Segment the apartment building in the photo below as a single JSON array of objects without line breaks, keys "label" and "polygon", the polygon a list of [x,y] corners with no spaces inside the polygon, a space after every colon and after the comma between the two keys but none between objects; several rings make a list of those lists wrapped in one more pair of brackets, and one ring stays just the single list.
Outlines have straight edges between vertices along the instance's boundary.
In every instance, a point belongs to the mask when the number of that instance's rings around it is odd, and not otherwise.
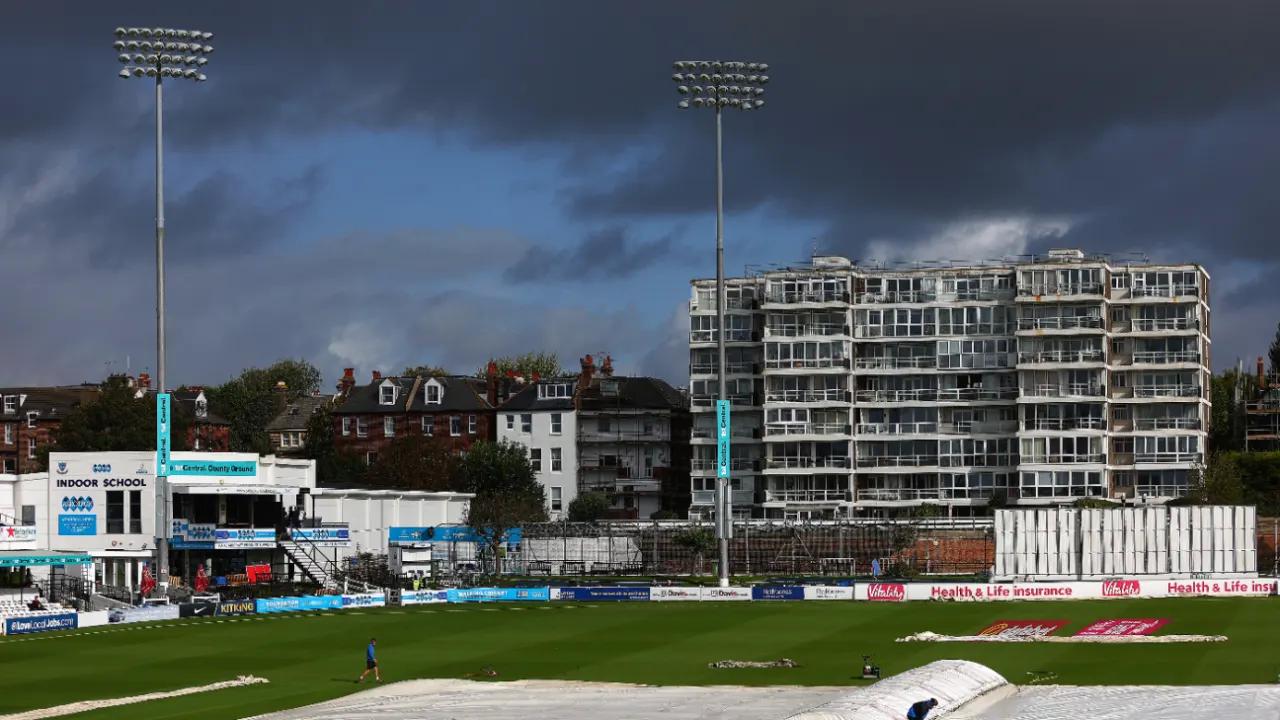
[{"label": "apartment building", "polygon": [[527,448],[536,478],[543,487],[547,502],[548,515],[552,521],[566,519],[569,505],[578,495],[577,419],[575,401],[578,377],[570,376],[540,379],[516,393],[499,408],[497,419],[497,440],[518,444]]},{"label": "apartment building", "polygon": [[[1122,262],[1073,250],[1057,250],[1044,257],[971,264],[934,263],[909,267],[859,266],[841,257],[815,257],[809,266],[778,269],[726,282],[726,379],[732,407],[733,513],[795,519],[890,513],[925,502],[947,505],[952,513],[978,512],[994,496],[1021,504],[1067,502],[1086,497],[1170,498],[1186,493],[1190,470],[1203,459],[1208,414],[1209,338],[1208,274],[1199,266]],[[690,308],[690,372],[693,460],[691,517],[711,516],[715,478],[716,312],[714,280],[695,280]]]}]

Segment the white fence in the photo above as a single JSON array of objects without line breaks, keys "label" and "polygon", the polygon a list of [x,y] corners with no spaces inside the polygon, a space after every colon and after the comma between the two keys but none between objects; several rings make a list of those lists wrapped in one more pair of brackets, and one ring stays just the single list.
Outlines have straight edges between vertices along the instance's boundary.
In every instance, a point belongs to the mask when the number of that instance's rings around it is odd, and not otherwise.
[{"label": "white fence", "polygon": [[1077,579],[1134,576],[1184,578],[1212,574],[1217,577],[1257,577],[1256,508],[1249,506],[1197,506],[1100,509],[1053,508],[998,510],[995,515],[995,565],[993,578]]}]

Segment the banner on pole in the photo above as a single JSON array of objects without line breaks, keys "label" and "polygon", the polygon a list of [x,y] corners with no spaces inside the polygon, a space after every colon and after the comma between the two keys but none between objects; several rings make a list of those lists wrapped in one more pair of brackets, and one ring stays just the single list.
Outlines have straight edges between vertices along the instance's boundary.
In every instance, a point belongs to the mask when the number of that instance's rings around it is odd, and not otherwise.
[{"label": "banner on pole", "polygon": [[717,400],[716,404],[717,424],[717,478],[730,478],[730,459],[731,455],[730,436],[730,402],[726,400]]},{"label": "banner on pole", "polygon": [[171,447],[171,420],[170,393],[157,393],[156,400],[156,417],[157,449],[155,474],[159,477],[166,477],[168,473],[168,466],[170,461]]}]

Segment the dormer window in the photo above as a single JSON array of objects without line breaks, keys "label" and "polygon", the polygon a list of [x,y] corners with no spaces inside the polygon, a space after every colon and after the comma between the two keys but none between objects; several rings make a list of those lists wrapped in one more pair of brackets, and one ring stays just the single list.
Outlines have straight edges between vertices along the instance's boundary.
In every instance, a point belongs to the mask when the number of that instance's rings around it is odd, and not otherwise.
[{"label": "dormer window", "polygon": [[381,405],[393,405],[396,400],[396,394],[397,388],[395,384],[388,381],[383,383],[379,389],[379,401]]},{"label": "dormer window", "polygon": [[27,426],[29,429],[33,429],[37,427],[37,418],[38,414],[35,412],[27,412]]},{"label": "dormer window", "polygon": [[442,387],[434,380],[427,382],[425,389],[425,402],[430,405],[440,404],[442,401]]},{"label": "dormer window", "polygon": [[4,396],[4,413],[9,414],[15,414],[17,410],[17,405],[18,397],[15,395]]},{"label": "dormer window", "polygon": [[208,417],[208,405],[207,400],[202,392],[197,398],[195,402],[195,415],[197,418],[204,419]]},{"label": "dormer window", "polygon": [[549,383],[539,385],[539,399],[566,399],[572,396],[572,383]]}]

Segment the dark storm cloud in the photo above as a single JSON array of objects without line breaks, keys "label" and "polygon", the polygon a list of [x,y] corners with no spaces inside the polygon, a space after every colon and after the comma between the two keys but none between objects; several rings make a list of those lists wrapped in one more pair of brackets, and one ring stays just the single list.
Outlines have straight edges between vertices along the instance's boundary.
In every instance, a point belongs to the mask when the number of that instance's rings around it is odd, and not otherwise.
[{"label": "dark storm cloud", "polygon": [[504,271],[503,280],[516,283],[551,281],[590,281],[626,278],[648,269],[663,260],[674,257],[678,260],[687,259],[687,254],[677,247],[673,235],[668,235],[648,241],[632,240],[623,227],[615,226],[589,233],[578,245],[559,251],[542,247],[529,247],[519,260]]},{"label": "dark storm cloud", "polygon": [[[1029,235],[1030,250],[1052,241],[1103,251],[1133,250],[1205,263],[1227,293],[1215,311],[1215,334],[1244,344],[1249,334],[1232,325],[1238,307],[1251,324],[1278,308],[1242,291],[1241,263],[1271,263],[1280,207],[1274,200],[1280,156],[1280,3],[1268,0],[1210,2],[1125,0],[847,3],[777,1],[606,3],[569,0],[553,3],[473,2],[392,4],[224,2],[191,7],[157,2],[124,6],[48,0],[5,8],[4,66],[40,70],[9,73],[0,125],[0,250],[34,252],[24,263],[78,251],[94,267],[146,258],[151,214],[149,192],[138,192],[152,112],[149,83],[116,80],[110,30],[118,24],[198,27],[216,31],[209,84],[176,84],[166,95],[167,140],[207,163],[171,191],[170,223],[176,257],[203,259],[214,253],[252,263],[310,209],[307,199],[334,168],[282,168],[285,185],[266,192],[220,154],[269,147],[277,138],[333,138],[352,128],[426,133],[487,148],[536,148],[562,161],[559,201],[569,220],[605,229],[569,245],[534,250],[519,242],[506,281],[570,284],[581,277],[624,278],[681,255],[673,236],[639,240],[619,228],[709,213],[713,167],[711,115],[676,111],[670,61],[698,56],[765,60],[773,64],[764,112],[725,117],[726,202],[731,214],[757,208],[822,231],[821,250],[860,256],[877,242],[926,240],[953,222],[989,218],[1061,218],[1066,235]],[[769,260],[788,259],[810,248],[811,237],[781,237]],[[266,326],[236,328],[237,345],[270,344],[279,336]],[[649,338],[669,353],[683,354],[682,333],[665,327]],[[284,297],[302,278],[275,277]],[[57,157],[70,153],[72,171],[58,172]]]}]

